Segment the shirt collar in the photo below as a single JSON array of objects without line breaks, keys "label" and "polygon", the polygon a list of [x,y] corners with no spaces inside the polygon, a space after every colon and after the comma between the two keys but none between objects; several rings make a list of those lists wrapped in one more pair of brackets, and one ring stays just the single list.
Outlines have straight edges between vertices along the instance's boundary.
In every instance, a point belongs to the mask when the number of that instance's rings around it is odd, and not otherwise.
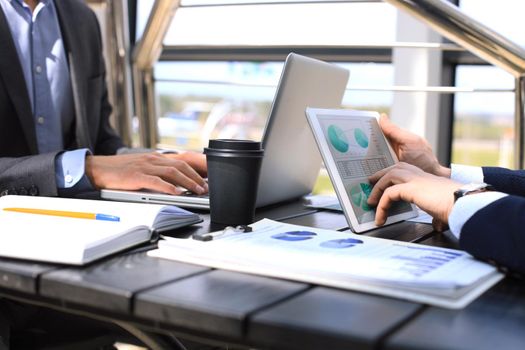
[{"label": "shirt collar", "polygon": [[[23,1],[25,0],[7,0],[12,3],[15,2],[19,4],[21,6],[29,6]],[[49,4],[49,3],[53,1],[54,0],[41,0],[38,2],[40,2],[45,6]]]},{"label": "shirt collar", "polygon": [[53,4],[53,0],[40,0],[32,14],[31,12],[28,5],[22,0],[0,0],[1,1],[10,2],[11,6],[20,8],[24,9],[25,12],[30,13],[30,14],[33,19],[34,20],[42,10]]}]

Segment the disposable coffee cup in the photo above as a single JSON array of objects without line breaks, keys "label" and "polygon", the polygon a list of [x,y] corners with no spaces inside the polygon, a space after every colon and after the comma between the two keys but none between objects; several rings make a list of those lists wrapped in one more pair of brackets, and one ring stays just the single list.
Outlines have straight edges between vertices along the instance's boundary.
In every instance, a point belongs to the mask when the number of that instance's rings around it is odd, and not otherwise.
[{"label": "disposable coffee cup", "polygon": [[261,165],[264,153],[260,142],[246,140],[224,139],[209,140],[209,146],[204,149],[207,159],[211,222],[226,225],[244,225],[251,224],[254,219],[256,199]]}]

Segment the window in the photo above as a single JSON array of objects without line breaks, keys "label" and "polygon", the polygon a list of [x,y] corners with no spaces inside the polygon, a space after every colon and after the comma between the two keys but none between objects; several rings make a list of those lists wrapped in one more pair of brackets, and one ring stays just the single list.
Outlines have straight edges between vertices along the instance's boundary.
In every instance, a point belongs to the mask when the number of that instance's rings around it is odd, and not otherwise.
[{"label": "window", "polygon": [[[514,81],[512,76],[499,68],[486,65],[477,66],[469,65],[459,65],[456,69],[456,86],[461,87],[473,87],[486,92],[462,93],[456,94],[455,99],[452,154],[452,162],[473,165],[485,165],[513,167],[514,121]],[[525,34],[519,24],[525,9],[525,3],[511,0],[490,1],[460,0],[460,7],[467,14],[521,46],[525,45]],[[499,15],[494,16],[495,6],[499,10]],[[503,10],[505,15],[500,15]]]},{"label": "window", "polygon": [[[206,146],[208,138],[243,138],[260,140],[268,116],[282,68],[282,62],[219,62],[159,62],[155,70],[159,117],[158,122],[161,143],[186,149],[199,150]],[[391,64],[359,64],[340,64],[352,72],[348,89],[343,100],[343,106],[349,108],[378,110],[388,112],[392,97],[392,92],[376,91],[361,91],[359,87],[366,86],[371,88],[392,85],[393,74]]]},{"label": "window", "polygon": [[[303,3],[279,5],[266,1],[268,5],[218,6],[203,6],[217,4],[212,1],[185,0],[180,3],[184,6],[178,9],[164,41],[165,46],[176,52],[178,48],[190,45],[221,47],[258,45],[262,48],[280,46],[315,45],[328,52],[332,47],[353,44],[377,45],[394,42],[396,12],[390,5],[376,2],[366,3]],[[260,140],[282,68],[282,61],[253,61],[237,60],[234,53],[231,61],[215,60],[212,54],[207,61],[161,61],[155,67],[156,90],[158,103],[157,115],[161,142],[178,148],[201,149],[209,137],[245,137]],[[390,92],[361,91],[352,87],[392,86],[393,73],[390,64],[356,63],[339,63],[351,70],[350,89],[344,100],[344,105],[349,107],[388,110],[392,96]],[[154,2],[142,0],[138,2],[137,33],[141,35]],[[232,5],[242,1],[226,1]],[[374,17],[375,21],[367,20]]]},{"label": "window", "polygon": [[[164,41],[164,45],[221,45],[225,46],[238,45],[344,45],[363,43],[368,45],[390,43],[395,40],[395,30],[396,12],[392,6],[379,2],[372,2],[320,3],[299,1],[295,4],[272,4],[273,1],[221,1],[220,4],[248,3],[253,2],[260,5],[228,6],[219,6],[217,1],[187,1],[182,1]],[[138,36],[142,33],[153,4],[152,0],[138,0],[137,30]],[[261,6],[260,3],[269,3]]]},{"label": "window", "polygon": [[[355,45],[368,46],[387,46],[395,40],[396,11],[392,6],[379,2],[331,2],[327,3],[299,1],[295,4],[272,4],[273,1],[257,1],[257,5],[233,5],[237,3],[250,1],[222,1],[220,7],[217,1],[181,0],[182,7],[178,9],[164,41],[165,54],[156,65],[154,72],[157,103],[158,132],[162,146],[201,151],[209,138],[223,137],[260,139],[268,116],[286,52],[298,47],[307,48],[315,47],[318,54],[327,55],[351,71],[351,78],[343,103],[344,107],[389,111],[393,94],[380,88],[393,85],[393,71],[390,62],[391,50],[384,50],[381,60],[372,59],[362,62],[347,58],[346,53],[332,53],[333,48]],[[137,32],[139,37],[143,32],[153,1],[138,0]],[[177,53],[189,47],[203,50],[210,49],[205,56],[177,58]],[[248,59],[231,49],[249,47],[252,53]],[[331,188],[326,173],[320,191]],[[224,59],[224,51],[228,57]]]},{"label": "window", "polygon": [[452,149],[452,162],[461,164],[501,166],[512,168],[513,162],[514,92],[513,94],[514,82],[512,76],[498,68],[490,66],[470,66],[462,65],[457,67],[456,76],[456,83],[458,87],[467,86],[475,86],[479,89],[495,90],[499,89],[503,91],[496,92],[457,93],[455,99],[455,110],[454,131]]}]

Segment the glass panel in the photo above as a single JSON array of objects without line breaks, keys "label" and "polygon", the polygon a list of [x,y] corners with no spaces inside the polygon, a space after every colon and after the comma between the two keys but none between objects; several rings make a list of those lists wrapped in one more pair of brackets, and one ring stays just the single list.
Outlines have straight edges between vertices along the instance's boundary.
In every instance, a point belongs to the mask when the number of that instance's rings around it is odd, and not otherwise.
[{"label": "glass panel", "polygon": [[465,13],[511,40],[525,47],[525,32],[521,23],[523,22],[523,16],[525,13],[525,1],[507,0],[488,1],[470,0],[460,0],[460,7]]},{"label": "glass panel", "polygon": [[[161,142],[180,149],[200,150],[206,145],[209,138],[244,138],[260,140],[269,113],[282,68],[282,62],[160,62],[155,66],[156,90],[158,101],[159,131]],[[393,77],[392,67],[388,64],[340,64],[351,71],[349,90],[345,95],[343,102],[344,108],[370,109],[388,112],[392,97],[392,92],[352,90],[352,86],[361,86],[378,87],[391,85]]]},{"label": "glass panel", "polygon": [[[209,138],[245,138],[260,141],[282,69],[282,62],[160,62],[155,66],[156,88],[158,103],[158,126],[162,147],[200,151],[207,143]],[[350,81],[343,102],[343,107],[388,112],[392,101],[392,92],[359,90],[364,86],[378,88],[392,85],[393,77],[392,65],[387,64],[340,64],[351,71]],[[315,193],[329,193],[333,191],[329,178],[323,169],[315,188]]]},{"label": "glass panel", "polygon": [[[194,0],[182,0],[181,5],[186,7],[178,10],[164,41],[164,45],[216,45],[220,46],[241,45],[387,45],[395,41],[396,11],[391,5],[378,2],[287,4],[273,4],[274,0],[252,1],[258,3],[265,2],[270,4],[261,5],[201,7],[202,4],[218,5],[218,1]],[[180,149],[201,150],[209,138],[228,137],[260,139],[271,105],[282,68],[282,62],[160,62],[155,67],[159,133],[162,144]],[[371,109],[388,112],[392,101],[392,92],[368,91],[358,88],[365,86],[378,88],[393,85],[393,70],[389,64],[342,64],[351,70],[349,89],[344,97],[343,108]],[[137,37],[141,36],[153,4],[150,0],[138,0]],[[321,176],[316,190],[320,192],[333,191],[325,171]],[[235,3],[246,1],[230,0],[219,3]]]},{"label": "glass panel", "polygon": [[[179,8],[166,37],[164,45],[199,44],[251,45],[256,44],[336,44],[346,45],[354,43],[381,44],[394,41],[396,13],[392,6],[380,3],[347,3],[271,5],[272,1],[256,1],[269,3],[269,5],[225,6],[195,7]],[[152,0],[137,0],[137,40],[141,37],[154,3]],[[181,1],[184,6],[194,6],[204,4],[217,5],[214,1],[193,1]]]},{"label": "glass panel", "polygon": [[180,149],[202,150],[209,138],[243,138],[259,140],[268,114],[275,89],[282,67],[282,63],[264,62],[161,62],[155,66],[156,90],[159,99],[158,122],[161,143],[168,144]]},{"label": "glass panel", "polygon": [[291,45],[314,44],[343,45],[364,43],[369,44],[382,44],[395,41],[395,10],[391,5],[380,3],[328,3],[326,4],[307,4],[199,7],[180,8],[177,12],[164,42],[165,45],[274,45]]},{"label": "glass panel", "polygon": [[[513,152],[514,92],[481,92],[479,93],[457,93],[455,99],[455,118],[453,128],[454,132],[452,146],[452,163],[482,166],[500,166],[513,168]],[[485,66],[458,66],[457,71],[457,86],[474,86],[478,88],[497,89],[514,89],[514,84],[512,76],[498,68]]]},{"label": "glass panel", "polygon": [[149,16],[154,4],[154,0],[137,0],[137,7],[136,30],[136,42],[141,38],[145,28]]}]

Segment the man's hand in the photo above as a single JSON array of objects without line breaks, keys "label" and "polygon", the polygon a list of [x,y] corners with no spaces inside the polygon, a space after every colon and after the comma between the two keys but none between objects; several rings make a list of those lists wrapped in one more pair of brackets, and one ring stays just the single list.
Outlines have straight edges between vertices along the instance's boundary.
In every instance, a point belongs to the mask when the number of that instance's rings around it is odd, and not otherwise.
[{"label": "man's hand", "polygon": [[426,173],[419,168],[409,164],[400,162],[400,163],[380,171],[369,177],[370,184],[375,184],[368,200],[368,204],[372,206],[376,206],[376,216],[375,221],[377,225],[383,225],[387,218],[388,210],[394,201],[404,201],[416,204],[420,208],[429,214],[434,218],[434,228],[441,229],[448,224],[448,218],[454,204],[454,199],[453,192],[463,185],[449,179]]},{"label": "man's hand", "polygon": [[146,189],[171,194],[179,194],[183,191],[176,186],[181,186],[198,194],[205,194],[208,190],[208,186],[202,177],[184,160],[185,156],[202,174],[206,173],[205,157],[195,153],[175,155],[166,155],[155,153],[145,153],[141,154],[130,154],[110,156],[86,156],[86,173],[93,185],[100,189],[110,189],[133,190]]},{"label": "man's hand", "polygon": [[431,146],[425,139],[410,132],[402,129],[393,124],[385,114],[382,114],[380,119],[379,124],[383,132],[389,141],[397,156],[399,161],[408,163],[418,167],[427,173],[450,178],[450,169],[440,165],[432,150]]},{"label": "man's hand", "polygon": [[191,167],[198,172],[201,177],[207,177],[207,168],[206,157],[203,153],[189,152],[182,152],[184,153],[170,154],[170,153],[164,155],[171,159],[176,159],[181,160],[187,163]]}]

